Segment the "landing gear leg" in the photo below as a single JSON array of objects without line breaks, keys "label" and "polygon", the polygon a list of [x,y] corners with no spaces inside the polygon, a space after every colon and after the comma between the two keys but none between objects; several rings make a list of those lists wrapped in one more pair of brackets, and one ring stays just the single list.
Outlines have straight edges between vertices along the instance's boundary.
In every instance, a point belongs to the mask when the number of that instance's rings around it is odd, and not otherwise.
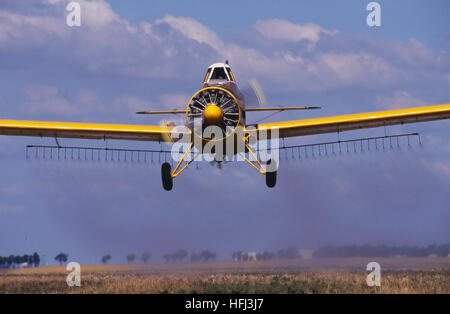
[{"label": "landing gear leg", "polygon": [[241,154],[245,161],[255,168],[257,170],[266,177],[266,184],[269,188],[273,188],[276,184],[277,168],[277,164],[275,160],[269,159],[267,163],[266,167],[263,167],[261,163],[251,149],[246,143],[245,145],[248,150],[256,161],[257,165],[253,163],[243,155]]},{"label": "landing gear leg", "polygon": [[165,162],[164,164],[163,162],[161,169],[162,183],[163,187],[166,191],[170,191],[172,189],[173,185],[173,180],[171,172],[171,167],[169,163]]},{"label": "landing gear leg", "polygon": [[195,160],[200,153],[201,152],[197,152],[197,154],[179,170],[180,167],[184,161],[187,155],[190,153],[193,146],[193,143],[191,143],[188,149],[187,149],[175,168],[172,173],[170,164],[166,162],[162,164],[161,172],[163,188],[168,191],[172,190],[173,184],[173,178],[177,177],[183,170]]},{"label": "landing gear leg", "polygon": [[274,171],[270,172],[267,170],[266,171],[266,185],[270,188],[271,188],[275,187],[276,183],[277,171],[276,172],[277,166],[275,161],[270,159],[268,162],[269,169],[275,169]]}]

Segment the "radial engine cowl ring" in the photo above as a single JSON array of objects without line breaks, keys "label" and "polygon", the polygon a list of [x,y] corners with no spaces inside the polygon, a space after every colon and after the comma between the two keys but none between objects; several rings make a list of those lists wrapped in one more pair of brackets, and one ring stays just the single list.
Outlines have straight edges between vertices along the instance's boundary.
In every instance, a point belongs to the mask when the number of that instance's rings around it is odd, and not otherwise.
[{"label": "radial engine cowl ring", "polygon": [[[229,91],[223,88],[217,87],[207,87],[200,90],[193,95],[188,104],[186,112],[187,125],[193,130],[196,135],[207,141],[214,140],[220,140],[234,133],[236,127],[239,125],[241,117],[241,112],[234,95]],[[213,138],[204,137],[204,130],[211,125],[219,127],[222,132],[222,136],[217,136]],[[201,122],[201,131],[196,123]]]}]

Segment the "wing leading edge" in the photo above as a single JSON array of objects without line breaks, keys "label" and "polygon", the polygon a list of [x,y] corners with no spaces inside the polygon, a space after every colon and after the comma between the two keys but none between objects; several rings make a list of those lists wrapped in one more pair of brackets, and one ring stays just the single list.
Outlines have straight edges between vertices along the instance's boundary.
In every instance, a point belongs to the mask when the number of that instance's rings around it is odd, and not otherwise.
[{"label": "wing leading edge", "polygon": [[423,122],[450,118],[450,104],[402,109],[363,113],[299,120],[258,124],[256,129],[259,132],[263,130],[279,129],[279,137],[290,137],[329,133],[339,132],[352,130],[410,123]]},{"label": "wing leading edge", "polygon": [[169,136],[171,132],[171,128],[164,126],[131,125],[115,124],[78,123],[70,122],[56,122],[34,121],[8,120],[0,120],[0,135],[30,136],[45,137],[68,138],[93,139],[137,140],[148,141],[162,141]]},{"label": "wing leading edge", "polygon": [[[258,124],[256,129],[257,131],[274,129],[279,128],[279,137],[290,137],[339,132],[359,129],[410,123],[430,121],[450,118],[450,104],[441,105],[364,113],[328,117]],[[0,135],[33,136],[44,137],[95,139],[137,140],[148,141],[164,141],[171,133],[171,128],[166,126],[128,125],[118,124],[107,124],[85,123],[8,120],[0,120]]]}]

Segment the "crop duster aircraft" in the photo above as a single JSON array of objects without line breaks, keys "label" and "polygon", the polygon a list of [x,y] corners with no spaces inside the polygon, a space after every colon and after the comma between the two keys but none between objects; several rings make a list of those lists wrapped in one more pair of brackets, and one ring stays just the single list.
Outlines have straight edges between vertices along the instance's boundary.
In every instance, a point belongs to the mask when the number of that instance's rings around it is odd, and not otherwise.
[{"label": "crop duster aircraft", "polygon": [[[173,170],[168,162],[163,163],[161,169],[163,188],[171,191],[173,184],[173,178],[177,177],[194,159],[186,161],[186,156],[190,155],[195,147],[200,150],[211,141],[224,142],[232,136],[243,142],[244,151],[234,150],[234,154],[249,152],[255,157],[257,163],[244,159],[266,177],[266,183],[268,187],[274,187],[276,182],[276,167],[267,167],[272,161],[268,161],[265,166],[258,160],[248,144],[249,136],[254,136],[258,141],[262,134],[276,134],[280,139],[300,136],[347,131],[357,129],[370,128],[436,120],[450,118],[450,104],[352,114],[336,116],[278,122],[262,123],[250,126],[246,124],[246,114],[257,111],[270,111],[315,109],[319,107],[284,107],[246,108],[245,100],[237,85],[229,64],[225,62],[212,64],[207,70],[202,87],[190,99],[185,110],[151,111],[138,112],[138,114],[185,114],[186,120],[183,137],[188,140],[187,148],[179,162]],[[60,122],[5,120],[0,120],[0,134],[5,135],[45,137],[55,138],[59,148],[58,138],[99,139],[150,141],[173,141],[174,124],[154,125],[136,125]],[[207,137],[194,130],[194,119],[200,119],[204,126],[216,126],[223,131],[222,136],[213,136]],[[238,136],[237,128],[242,131]],[[195,142],[196,137],[201,140]]]}]

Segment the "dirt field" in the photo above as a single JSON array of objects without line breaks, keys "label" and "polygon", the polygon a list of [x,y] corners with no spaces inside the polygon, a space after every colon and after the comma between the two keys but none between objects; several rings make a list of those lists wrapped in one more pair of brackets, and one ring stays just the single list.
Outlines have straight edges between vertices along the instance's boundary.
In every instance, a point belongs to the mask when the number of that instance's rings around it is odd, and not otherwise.
[{"label": "dirt field", "polygon": [[[33,269],[7,270],[0,271],[0,294],[5,293],[446,293],[450,293],[450,258],[356,258],[346,259],[323,259],[255,262],[219,262],[176,264],[122,265],[81,265],[81,287],[67,287],[66,277],[69,272],[63,267],[48,266]],[[368,287],[366,283],[367,274],[366,265],[374,260],[381,265],[381,287]]]}]

